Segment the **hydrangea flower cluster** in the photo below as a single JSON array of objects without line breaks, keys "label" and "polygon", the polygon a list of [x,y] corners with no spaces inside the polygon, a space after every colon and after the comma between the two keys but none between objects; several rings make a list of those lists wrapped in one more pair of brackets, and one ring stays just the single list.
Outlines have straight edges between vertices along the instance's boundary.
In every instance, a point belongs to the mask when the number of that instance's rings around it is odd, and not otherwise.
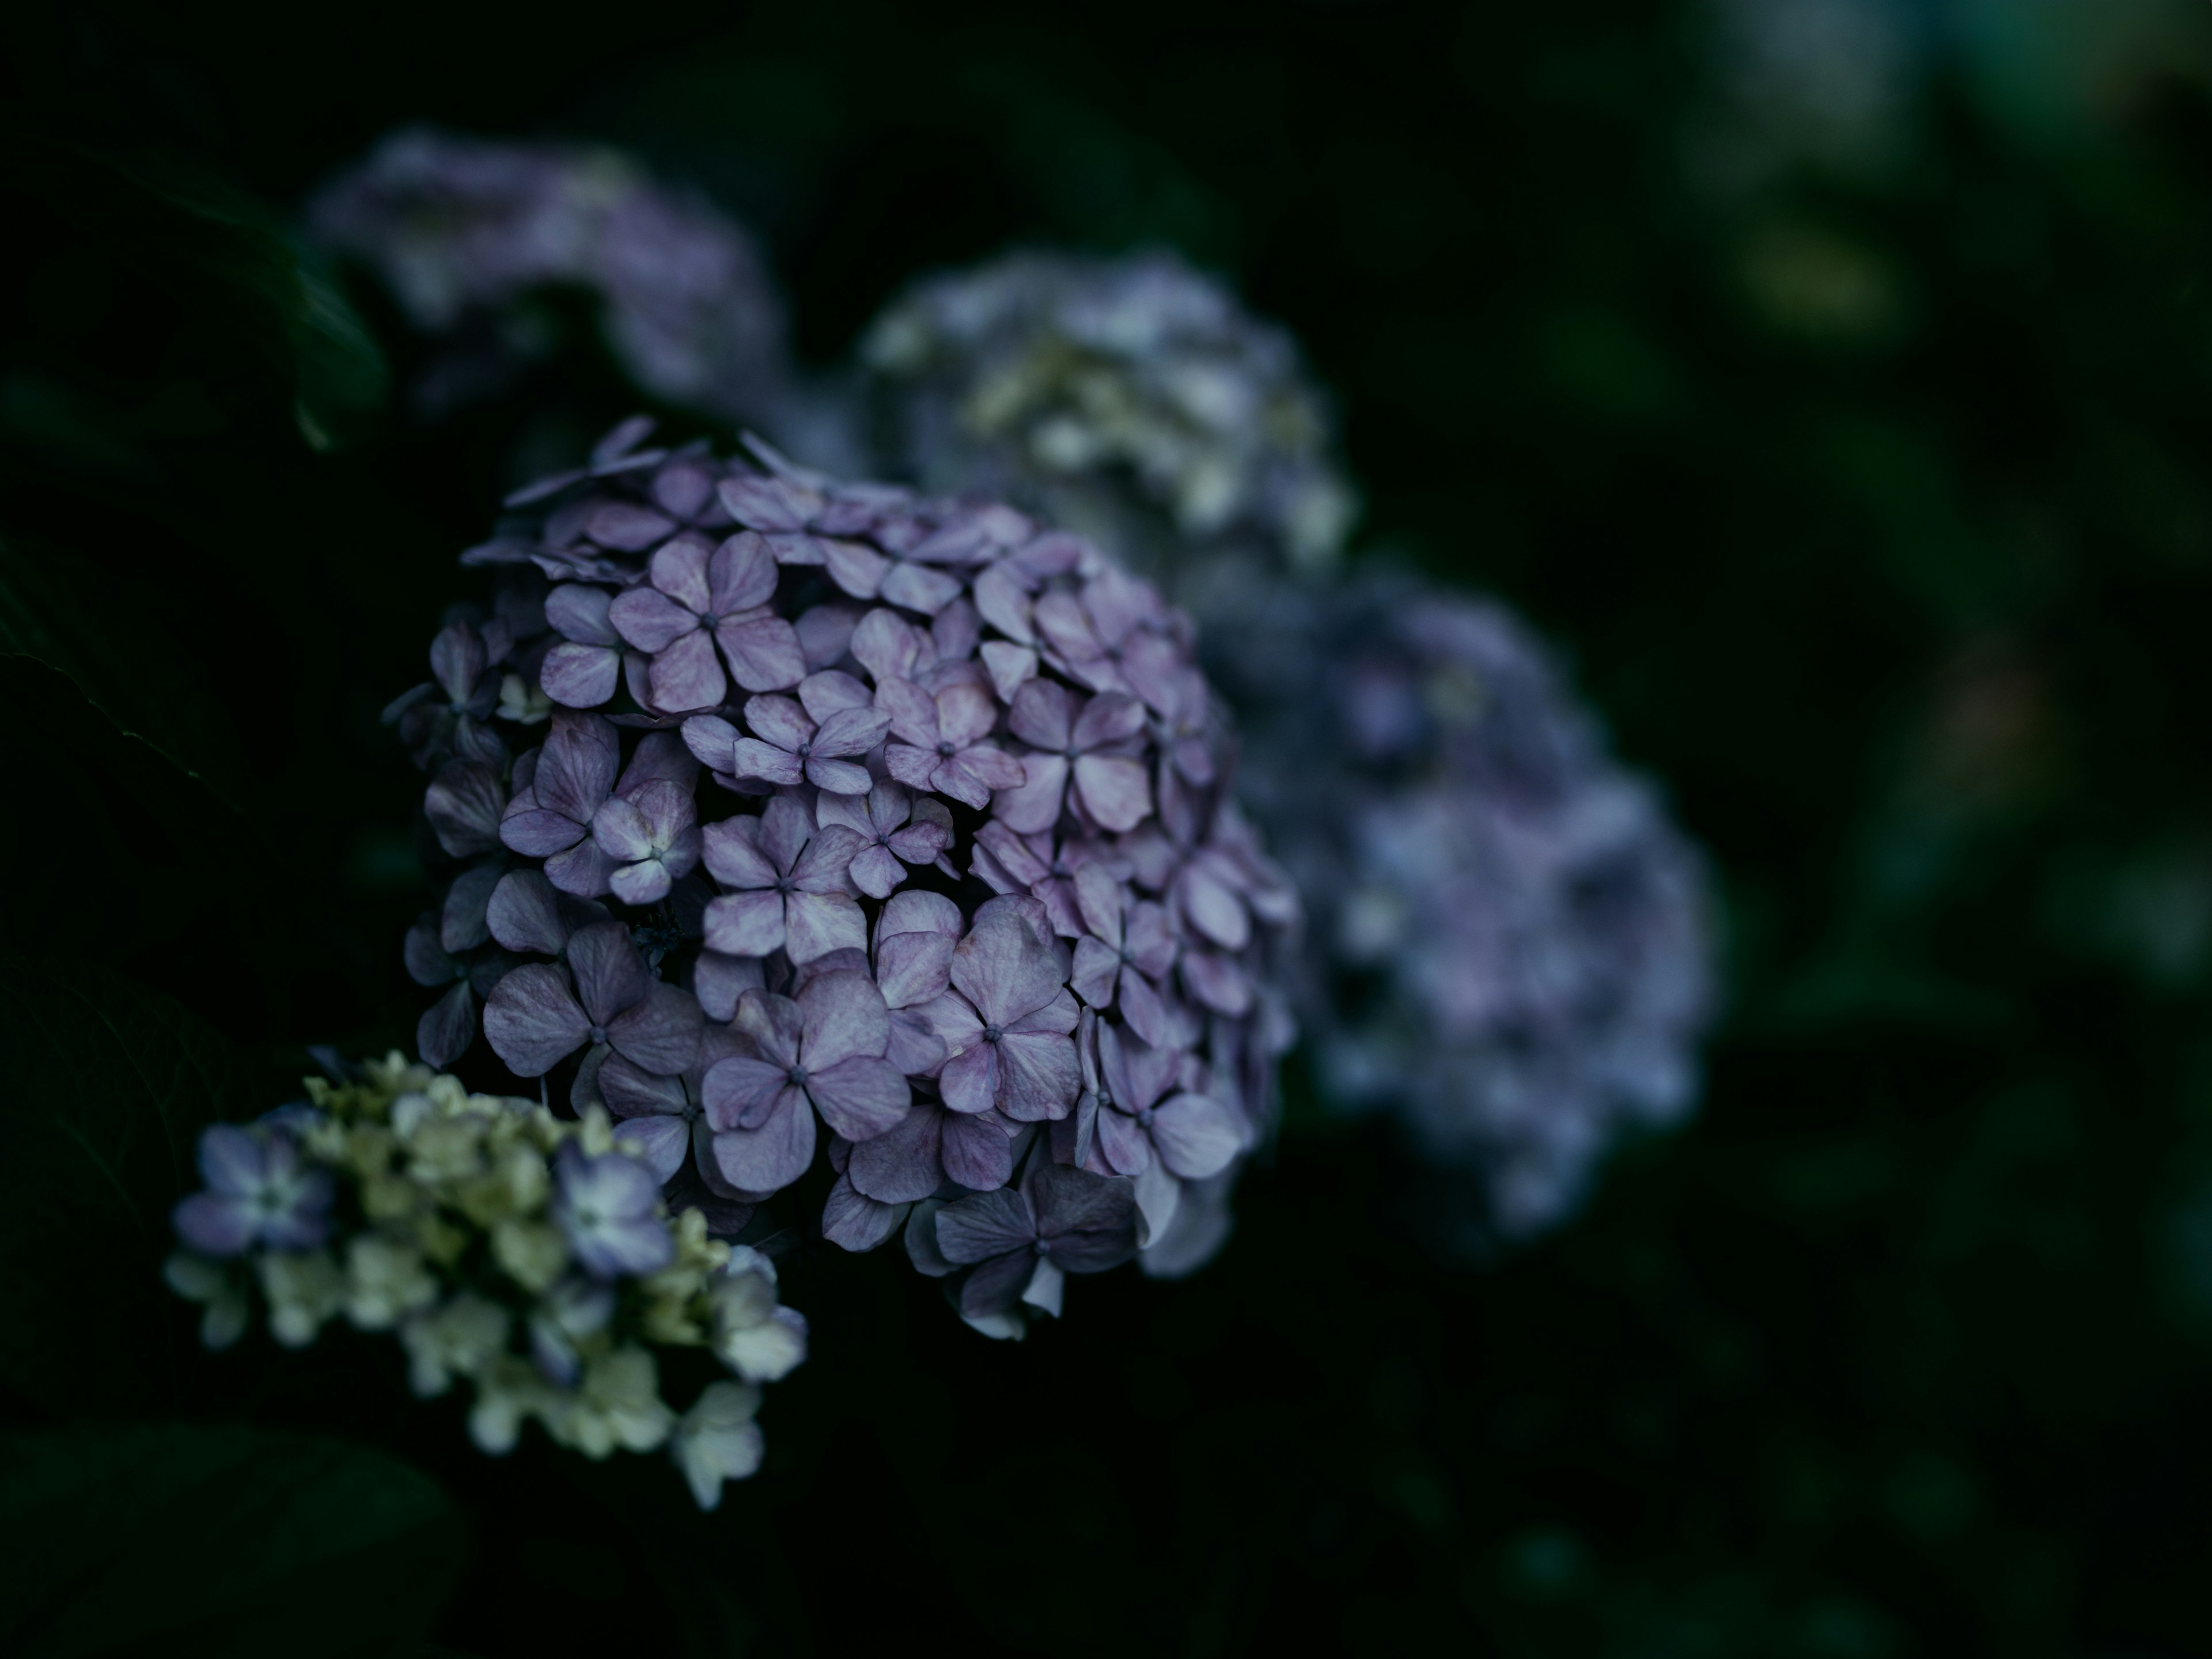
[{"label": "hydrangea flower cluster", "polygon": [[701,196],[661,185],[623,153],[599,148],[480,139],[414,126],[391,133],[365,159],[326,184],[307,204],[307,231],[321,245],[374,270],[416,328],[450,342],[418,393],[432,407],[446,407],[498,387],[514,363],[544,349],[519,301],[549,287],[580,288],[601,301],[606,342],[633,381],[654,396],[734,420],[773,421],[790,390],[784,308],[750,234]]},{"label": "hydrangea flower cluster", "polygon": [[[1237,714],[1241,793],[1315,912],[1298,1000],[1316,1037],[1323,1089],[1340,1106],[1393,1109],[1436,1167],[1473,1174],[1475,1204],[1455,1188],[1436,1219],[1448,1234],[1528,1234],[1569,1213],[1603,1150],[1626,1125],[1666,1121],[1688,1107],[1711,997],[1701,866],[1648,790],[1620,769],[1534,638],[1501,609],[1405,576],[1330,566],[1343,508],[1292,510],[1293,501],[1348,502],[1328,448],[1324,407],[1286,337],[1246,315],[1226,291],[1166,259],[1093,260],[1023,255],[928,281],[886,310],[865,342],[886,460],[945,488],[988,487],[1079,514],[1113,553],[1152,566],[1200,623],[1207,669]],[[1219,410],[1249,449],[1212,447],[1206,410]]]},{"label": "hydrangea flower cluster", "polygon": [[502,1066],[581,1111],[601,1106],[670,1194],[729,1237],[827,1154],[820,1231],[848,1250],[872,1249],[896,1235],[979,1329],[1017,1335],[1030,1309],[1059,1312],[1063,1277],[1138,1258],[1155,1274],[1199,1266],[1225,1233],[1227,1187],[1270,1127],[1276,1060],[1291,1037],[1280,972],[1298,911],[1292,890],[1228,797],[1226,738],[1182,616],[1084,542],[1002,505],[829,481],[755,444],[759,465],[641,447],[648,428],[634,422],[608,438],[586,465],[519,491],[496,537],[463,558],[500,576],[493,609],[455,617],[432,647],[433,678],[388,711],[431,776],[424,813],[452,876],[409,940],[410,969],[442,994],[418,1031],[426,1060],[454,1063],[481,1034]]},{"label": "hydrangea flower cluster", "polygon": [[[206,1187],[179,1205],[173,1221],[184,1247],[167,1264],[171,1285],[205,1306],[201,1333],[209,1347],[227,1347],[243,1334],[257,1289],[278,1343],[304,1347],[333,1319],[398,1336],[416,1395],[440,1395],[462,1380],[472,1389],[469,1433],[484,1451],[505,1453],[533,1419],[558,1443],[593,1457],[667,1447],[702,1508],[715,1507],[725,1480],[749,1476],[760,1462],[759,1385],[785,1377],[806,1355],[805,1321],[778,1303],[775,1267],[756,1250],[711,1239],[700,1209],[672,1214],[640,1148],[617,1140],[602,1109],[564,1122],[536,1101],[483,1095],[398,1054],[306,1082],[309,1098],[248,1125],[216,1124],[203,1133],[198,1154]],[[662,1398],[657,1350],[709,1352],[737,1378],[709,1381],[681,1415]]]},{"label": "hydrangea flower cluster", "polygon": [[[1671,1122],[1692,1103],[1698,1041],[1711,1012],[1708,902],[1702,863],[1646,785],[1620,767],[1541,644],[1499,605],[1436,592],[1411,577],[1370,572],[1308,592],[1301,604],[1281,593],[1222,643],[1223,674],[1248,716],[1241,782],[1313,908],[1316,945],[1307,997],[1324,1090],[1342,1106],[1392,1109],[1434,1163],[1474,1174],[1486,1213],[1432,1217],[1448,1235],[1529,1235],[1571,1212],[1603,1152],[1626,1130]],[[1343,811],[1313,813],[1315,799],[1348,803]]]},{"label": "hydrangea flower cluster", "polygon": [[1180,562],[1170,543],[1255,533],[1301,569],[1322,568],[1337,557],[1355,514],[1355,496],[1333,458],[1333,421],[1290,336],[1249,316],[1229,291],[1164,252],[1110,262],[1032,252],[921,282],[886,308],[861,342],[862,365],[877,388],[872,416],[889,468],[941,489],[980,489],[1036,509],[1115,548],[1127,563],[1167,577]]}]

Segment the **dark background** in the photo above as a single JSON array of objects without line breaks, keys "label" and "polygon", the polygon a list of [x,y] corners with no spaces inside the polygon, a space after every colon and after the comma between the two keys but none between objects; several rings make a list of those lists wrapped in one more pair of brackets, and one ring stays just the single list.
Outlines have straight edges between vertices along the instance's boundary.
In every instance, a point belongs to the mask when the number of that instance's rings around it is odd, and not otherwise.
[{"label": "dark background", "polygon": [[[0,258],[0,696],[10,790],[0,835],[10,1154],[0,1155],[1,1346],[9,1419],[63,1470],[153,1467],[102,1423],[244,1422],[323,1431],[412,1460],[451,1496],[416,1543],[462,1566],[455,1585],[404,1553],[232,1601],[285,1613],[303,1651],[416,1584],[411,1626],[463,1652],[822,1650],[945,1640],[978,1653],[1451,1650],[1517,1656],[2189,1655],[2212,1652],[2212,123],[2201,7],[2041,1],[1917,9],[1917,70],[1858,148],[1810,140],[1734,69],[1712,12],[1692,4],[1287,4],[1248,20],[1195,7],[831,4],[757,9],[683,4],[587,15],[508,7],[19,8],[5,26],[7,252]],[[613,141],[705,187],[761,234],[817,364],[912,275],[1025,242],[1178,246],[1296,331],[1340,401],[1369,541],[1508,598],[1566,646],[1629,760],[1658,775],[1713,859],[1727,915],[1729,1006],[1695,1121],[1620,1158],[1577,1223],[1477,1267],[1431,1261],[1401,1224],[1409,1171],[1382,1133],[1329,1120],[1297,1079],[1278,1156],[1246,1181],[1228,1253],[1188,1284],[1092,1280],[1021,1347],[977,1339],[899,1261],[802,1254],[785,1293],[816,1322],[813,1358],[768,1398],[768,1467],[702,1522],[661,1460],[476,1455],[453,1405],[410,1402],[388,1339],[205,1358],[153,1276],[182,1137],[143,1127],[283,1099],[312,1041],[364,1053],[407,1041],[418,1006],[398,944],[427,895],[409,822],[419,782],[375,712],[413,680],[526,416],[588,430],[637,403],[584,326],[539,380],[431,428],[404,413],[411,344],[373,292],[349,289],[370,333],[316,306],[283,228],[303,193],[399,120]],[[80,1116],[109,1138],[133,1197],[63,1169]],[[191,1510],[121,1553],[155,1573]]]}]

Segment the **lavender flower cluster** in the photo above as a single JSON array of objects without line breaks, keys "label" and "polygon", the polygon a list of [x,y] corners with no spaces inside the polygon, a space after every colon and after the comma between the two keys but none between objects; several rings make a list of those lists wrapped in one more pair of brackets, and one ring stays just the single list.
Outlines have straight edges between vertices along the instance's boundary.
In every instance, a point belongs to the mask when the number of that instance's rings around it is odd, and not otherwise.
[{"label": "lavender flower cluster", "polygon": [[833,1174],[819,1226],[847,1249],[872,1249],[899,1233],[920,1270],[945,1278],[962,1316],[994,1334],[1018,1334],[1028,1309],[1059,1312],[1064,1273],[1098,1272],[1139,1255],[1152,1273],[1188,1272],[1218,1246],[1235,1172],[1269,1129],[1275,1062],[1292,1035],[1279,982],[1298,906],[1228,795],[1226,737],[1182,617],[1081,540],[1001,505],[829,481],[755,444],[758,465],[642,447],[649,425],[629,422],[581,468],[518,491],[497,536],[462,559],[501,578],[492,608],[452,620],[432,648],[433,678],[387,711],[427,771],[426,818],[454,873],[407,942],[410,969],[444,992],[418,1032],[425,1059],[451,1064],[481,1033],[513,1074],[555,1081],[578,1111],[602,1105],[670,1195],[730,1237],[826,1152]]},{"label": "lavender flower cluster", "polygon": [[[1618,765],[1540,642],[1499,605],[1432,592],[1412,577],[1371,571],[1303,592],[1290,588],[1222,641],[1223,671],[1247,714],[1241,784],[1315,911],[1316,950],[1305,996],[1324,1092],[1343,1108],[1392,1110],[1433,1164],[1474,1176],[1480,1208],[1427,1218],[1449,1237],[1529,1235],[1572,1212],[1607,1148],[1626,1133],[1675,1121],[1695,1097],[1697,1044],[1711,1012],[1708,902],[1702,863],[1646,785]],[[1344,803],[1330,813],[1310,811],[1316,797]]]},{"label": "lavender flower cluster", "polygon": [[1620,770],[1534,637],[1501,609],[1407,577],[1330,564],[1350,499],[1328,452],[1324,407],[1286,337],[1246,314],[1226,290],[1166,258],[1098,260],[1021,255],[927,282],[885,311],[864,343],[887,467],[904,467],[945,488],[988,487],[1079,517],[1115,556],[1149,566],[1198,620],[1208,670],[1237,712],[1242,746],[1239,788],[1315,915],[1299,998],[1327,1096],[1346,1109],[1389,1108],[1435,1165],[1473,1174],[1474,1205],[1455,1193],[1445,1231],[1528,1234],[1569,1214],[1606,1147],[1626,1127],[1668,1121],[1688,1108],[1711,995],[1702,866],[1646,787]]},{"label": "lavender flower cluster", "polygon": [[[398,1054],[306,1082],[309,1098],[248,1125],[215,1125],[203,1133],[198,1156],[206,1187],[179,1205],[173,1221],[184,1247],[169,1259],[166,1276],[177,1292],[204,1304],[203,1340],[221,1349],[244,1334],[257,1288],[278,1343],[305,1347],[337,1316],[366,1331],[394,1331],[407,1351],[413,1391],[433,1397],[465,1381],[473,1392],[468,1430],[483,1450],[505,1453],[533,1419],[558,1443],[596,1457],[667,1447],[702,1509],[717,1505],[725,1480],[750,1476],[762,1458],[758,1385],[785,1377],[806,1355],[806,1322],[778,1303],[775,1267],[757,1251],[712,1239],[697,1208],[672,1217],[645,1160],[617,1140],[602,1109],[563,1122],[535,1101],[479,1095]],[[713,1381],[681,1416],[662,1398],[656,1349],[708,1349],[738,1380]]]},{"label": "lavender flower cluster", "polygon": [[632,159],[608,149],[539,143],[489,141],[413,126],[389,134],[366,159],[326,184],[307,204],[307,232],[319,244],[375,271],[414,327],[447,343],[417,393],[434,410],[497,387],[515,363],[544,349],[520,301],[550,287],[580,288],[600,301],[605,340],[633,382],[653,396],[736,421],[774,422],[790,396],[784,307],[750,234],[701,196],[659,184]]},{"label": "lavender flower cluster", "polygon": [[980,489],[1033,507],[1113,547],[1127,564],[1168,577],[1177,565],[1175,542],[1251,533],[1280,550],[1297,569],[1323,568],[1339,555],[1355,513],[1355,496],[1333,456],[1333,420],[1289,335],[1246,313],[1228,290],[1164,252],[1112,262],[1026,252],[917,283],[876,319],[860,344],[861,363],[875,386],[873,416],[886,466],[942,489]]}]

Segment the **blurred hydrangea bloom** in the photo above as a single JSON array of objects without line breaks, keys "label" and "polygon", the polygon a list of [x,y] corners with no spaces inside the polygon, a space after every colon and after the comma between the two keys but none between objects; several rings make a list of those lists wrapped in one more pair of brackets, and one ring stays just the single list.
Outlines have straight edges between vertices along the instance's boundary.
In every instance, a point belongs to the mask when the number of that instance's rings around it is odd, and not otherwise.
[{"label": "blurred hydrangea bloom", "polygon": [[635,385],[656,397],[726,419],[775,425],[791,391],[784,310],[750,236],[699,194],[659,184],[635,161],[612,149],[567,144],[486,140],[413,126],[389,134],[364,161],[328,182],[308,204],[308,232],[324,246],[374,270],[415,328],[452,343],[417,393],[434,411],[498,388],[514,362],[539,350],[521,301],[549,287],[581,288],[600,301],[606,342]]},{"label": "blurred hydrangea bloom", "polygon": [[[926,282],[890,306],[863,342],[885,464],[949,489],[989,488],[1089,525],[1115,555],[1154,569],[1199,623],[1207,670],[1237,714],[1240,790],[1314,913],[1299,981],[1325,1091],[1340,1105],[1391,1108],[1443,1174],[1447,1199],[1431,1216],[1448,1237],[1527,1234],[1565,1215],[1624,1125],[1667,1121],[1688,1107],[1709,994],[1701,868],[1649,791],[1620,769],[1538,643],[1498,607],[1332,560],[1351,517],[1320,395],[1287,337],[1248,316],[1224,289],[1163,257],[1106,260],[1024,254]],[[1235,962],[1250,882],[1232,836],[1181,854],[1172,885],[1136,888],[1137,905],[1083,890],[1084,869],[1054,871],[1052,837],[1024,837],[1024,799],[1079,799],[1092,821],[1110,811],[1114,781],[1092,757],[1102,696],[1079,711],[1059,687],[1017,692],[1009,714],[1047,761],[981,847],[1072,915],[1076,988],[1117,1024],[1084,1037],[1079,1142],[1101,1170],[1175,1171],[1187,1206],[1176,1234],[1199,1249],[1217,1217],[1205,1168],[1213,1129],[1151,1049],[1158,891],[1185,934],[1176,976],[1194,1004],[1235,1015],[1247,994]],[[1178,775],[1211,787],[1219,717],[1208,699],[1182,696],[1109,603],[1074,610],[1038,600],[1030,614],[1085,690],[1143,683],[1158,738],[1178,755]]]},{"label": "blurred hydrangea bloom", "polygon": [[[1649,787],[1619,766],[1549,655],[1526,627],[1495,604],[1440,593],[1413,577],[1370,570],[1328,586],[1267,586],[1241,608],[1240,627],[1220,641],[1219,672],[1247,716],[1242,785],[1316,914],[1307,995],[1324,1091],[1340,1104],[1391,1108],[1437,1165],[1476,1176],[1481,1209],[1433,1217],[1447,1236],[1525,1235],[1556,1222],[1576,1206],[1601,1153],[1626,1128],[1668,1123],[1692,1103],[1698,1042],[1711,1014],[1709,908],[1702,864]],[[1208,580],[1231,590],[1254,579],[1223,565]],[[1316,799],[1344,805],[1316,813]]]},{"label": "blurred hydrangea bloom", "polygon": [[[179,1293],[207,1305],[203,1337],[216,1348],[234,1342],[250,1322],[250,1286],[258,1285],[272,1335],[286,1346],[306,1346],[331,1318],[395,1334],[408,1353],[411,1388],[428,1397],[465,1380],[475,1390],[469,1431],[486,1452],[510,1450],[526,1421],[536,1420],[556,1443],[594,1456],[668,1446],[702,1508],[717,1504],[723,1480],[747,1476],[759,1462],[758,1384],[783,1377],[805,1357],[805,1322],[777,1302],[774,1267],[760,1254],[709,1238],[704,1213],[662,1203],[659,1180],[595,1107],[566,1122],[534,1101],[483,1095],[398,1054],[344,1069],[345,1080],[307,1079],[308,1099],[250,1125],[215,1125],[203,1133],[199,1160],[210,1186],[179,1205],[174,1223],[185,1248],[171,1259],[167,1277]],[[656,1348],[710,1350],[744,1382],[711,1382],[682,1419],[660,1397]]]},{"label": "blurred hydrangea bloom", "polygon": [[[1275,1061],[1291,1039],[1285,979],[1298,913],[1292,890],[1228,798],[1225,731],[1195,666],[1191,623],[1083,541],[1004,505],[830,481],[756,445],[757,464],[647,447],[635,422],[608,437],[584,467],[516,492],[496,536],[462,561],[494,574],[493,605],[452,617],[433,652],[434,681],[390,711],[431,778],[424,808],[449,886],[409,939],[410,970],[444,994],[421,1026],[426,1060],[497,1066],[576,1112],[610,1112],[631,1162],[562,1152],[552,1206],[586,1275],[649,1273],[655,1205],[694,1206],[718,1237],[768,1237],[782,1194],[829,1164],[806,1199],[831,1242],[866,1250],[904,1231],[915,1260],[939,1261],[938,1218],[978,1193],[1091,1193],[1085,1213],[1118,1212],[1127,1250],[1031,1251],[1035,1296],[1001,1296],[1007,1262],[968,1257],[945,1268],[952,1301],[980,1329],[1017,1335],[1025,1309],[1060,1311],[1059,1273],[1099,1271],[1134,1255],[1153,1272],[1197,1267],[1225,1236],[1227,1185],[1273,1126]],[[1158,1257],[1186,1186],[1203,1182],[1212,1225]],[[1109,1098],[1098,1045],[1142,1073],[1151,1094]],[[512,678],[523,694],[486,705],[477,687]],[[544,1324],[553,1349],[573,1348],[570,1317]]]},{"label": "blurred hydrangea bloom", "polygon": [[1164,252],[1109,262],[1032,252],[919,283],[873,323],[860,346],[887,463],[939,489],[979,489],[1033,508],[1115,549],[1124,562],[1157,575],[1174,569],[1173,542],[1256,533],[1303,568],[1323,567],[1339,555],[1355,513],[1355,496],[1332,456],[1333,419],[1289,335],[1249,315],[1226,289]]}]

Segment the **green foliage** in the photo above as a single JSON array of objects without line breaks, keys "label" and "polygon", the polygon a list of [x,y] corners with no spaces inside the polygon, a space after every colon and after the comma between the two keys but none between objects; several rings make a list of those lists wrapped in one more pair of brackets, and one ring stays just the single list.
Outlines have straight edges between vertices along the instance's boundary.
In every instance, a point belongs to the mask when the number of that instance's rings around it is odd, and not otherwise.
[{"label": "green foliage", "polygon": [[113,1425],[0,1437],[0,1528],[12,1546],[0,1559],[0,1646],[27,1659],[90,1659],[90,1656],[380,1655],[423,1634],[462,1564],[465,1545],[456,1511],[431,1480],[388,1456],[321,1438],[234,1427]]},{"label": "green foliage", "polygon": [[220,1117],[247,1115],[258,1103],[224,1036],[169,1000],[95,963],[0,957],[0,1045],[11,1057],[11,1084],[0,1107],[0,1133],[12,1150],[0,1175],[0,1380],[52,1411],[69,1413],[159,1402],[177,1389],[179,1368],[190,1363],[191,1327],[157,1276],[170,1243],[169,1210],[198,1183],[192,1155],[198,1129]]}]

